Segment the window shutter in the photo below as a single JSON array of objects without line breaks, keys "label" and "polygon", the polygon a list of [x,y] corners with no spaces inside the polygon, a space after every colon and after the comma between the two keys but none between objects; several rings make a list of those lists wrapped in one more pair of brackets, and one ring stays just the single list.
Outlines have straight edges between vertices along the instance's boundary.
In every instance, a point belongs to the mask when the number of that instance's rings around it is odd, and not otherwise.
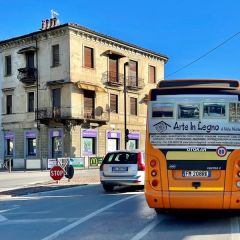
[{"label": "window shutter", "polygon": [[152,83],[156,83],[156,70],[154,66],[149,66],[149,82]]},{"label": "window shutter", "polygon": [[114,58],[109,58],[109,80],[112,82],[118,82],[118,59]]},{"label": "window shutter", "polygon": [[12,70],[10,69],[12,68],[11,65],[11,55],[7,56],[5,58],[5,73],[6,75],[10,75]]},{"label": "window shutter", "polygon": [[89,91],[85,90],[84,93],[84,113],[85,117],[89,117],[93,118],[94,116],[94,109],[95,107],[94,103],[95,97],[95,92],[93,91]]},{"label": "window shutter", "polygon": [[130,60],[129,63],[129,73],[130,85],[133,86],[137,86],[138,84],[137,85],[138,81],[138,68],[137,64],[138,65],[136,61],[134,61]]},{"label": "window shutter", "polygon": [[93,65],[93,49],[88,47],[84,47],[84,66],[87,67],[91,68],[95,67]]},{"label": "window shutter", "polygon": [[118,95],[112,94],[110,94],[110,108],[111,112],[119,113],[118,112]]},{"label": "window shutter", "polygon": [[7,110],[6,108],[7,112],[6,110],[7,114],[12,114],[12,95],[7,95],[6,98],[6,106]]},{"label": "window shutter", "polygon": [[133,115],[137,115],[137,99],[132,97],[130,99],[130,114]]},{"label": "window shutter", "polygon": [[53,46],[52,47],[52,66],[58,66],[60,63],[59,49],[59,45],[55,45]]}]

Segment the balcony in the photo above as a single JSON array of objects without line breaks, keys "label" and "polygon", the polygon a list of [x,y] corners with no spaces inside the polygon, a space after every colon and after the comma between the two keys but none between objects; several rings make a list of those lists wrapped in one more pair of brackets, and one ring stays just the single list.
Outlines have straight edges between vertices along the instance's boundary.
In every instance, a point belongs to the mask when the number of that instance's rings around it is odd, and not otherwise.
[{"label": "balcony", "polygon": [[68,107],[47,107],[43,108],[38,108],[38,111],[36,111],[36,119],[42,121],[40,122],[45,122],[51,120],[59,121],[64,120],[83,120],[83,113],[82,115],[81,111],[75,111],[75,109]]},{"label": "balcony", "polygon": [[37,78],[37,69],[35,68],[25,67],[27,68],[19,68],[18,71],[19,72],[17,77],[22,83],[29,84],[34,84],[36,82]]},{"label": "balcony", "polygon": [[95,111],[90,110],[86,109],[84,109],[84,120],[88,122],[92,122],[101,123],[108,122],[110,119],[110,113],[107,111],[103,111],[101,107],[97,107],[95,110]]},{"label": "balcony", "polygon": [[66,121],[72,120],[76,120],[82,122],[96,122],[103,123],[109,121],[109,112],[105,111],[102,110],[102,107],[98,107],[94,110],[89,111],[85,109],[74,108],[66,107],[56,107],[52,108],[50,107],[46,107],[44,108],[38,108],[38,111],[35,112],[36,115],[36,119],[40,121],[41,123],[46,124],[51,120],[64,123]]},{"label": "balcony", "polygon": [[127,80],[127,88],[132,90],[136,90],[136,91],[140,90],[144,88],[144,79],[136,77],[137,76],[129,76]]},{"label": "balcony", "polygon": [[102,76],[103,82],[110,86],[119,87],[123,85],[124,78],[124,74],[114,72],[110,71],[107,71],[102,74]]}]

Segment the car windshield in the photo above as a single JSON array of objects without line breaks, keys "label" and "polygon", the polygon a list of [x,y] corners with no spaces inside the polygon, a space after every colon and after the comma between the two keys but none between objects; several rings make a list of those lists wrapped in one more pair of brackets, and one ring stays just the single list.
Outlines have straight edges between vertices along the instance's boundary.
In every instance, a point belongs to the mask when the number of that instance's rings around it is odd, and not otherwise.
[{"label": "car windshield", "polygon": [[108,153],[104,159],[103,163],[112,164],[136,164],[137,162],[137,153],[123,152],[116,152],[114,153]]}]

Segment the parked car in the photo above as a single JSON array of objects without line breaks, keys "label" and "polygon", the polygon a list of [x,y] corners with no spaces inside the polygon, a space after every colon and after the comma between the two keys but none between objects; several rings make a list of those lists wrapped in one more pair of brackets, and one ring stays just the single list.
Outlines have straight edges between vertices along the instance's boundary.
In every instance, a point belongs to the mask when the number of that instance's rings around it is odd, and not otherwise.
[{"label": "parked car", "polygon": [[140,150],[118,150],[111,152],[107,153],[102,162],[100,169],[100,180],[105,191],[109,192],[113,190],[115,186],[130,185],[144,186],[145,168],[145,164],[144,153]]}]

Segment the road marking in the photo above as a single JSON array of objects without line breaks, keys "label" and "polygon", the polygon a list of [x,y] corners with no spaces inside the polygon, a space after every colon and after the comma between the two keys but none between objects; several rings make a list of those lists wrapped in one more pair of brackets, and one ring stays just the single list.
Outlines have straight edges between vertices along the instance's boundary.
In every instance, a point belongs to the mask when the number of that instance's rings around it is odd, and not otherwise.
[{"label": "road marking", "polygon": [[240,240],[240,232],[239,234],[240,229],[239,222],[239,218],[237,217],[232,217],[231,220],[231,240]]},{"label": "road marking", "polygon": [[0,216],[0,222],[6,221],[9,220],[5,217],[1,215]]},{"label": "road marking", "polygon": [[137,234],[132,238],[129,240],[139,240],[141,239],[150,231],[162,221],[164,219],[162,219],[158,217],[158,218],[153,221],[144,228]]},{"label": "road marking", "polygon": [[84,217],[73,223],[66,226],[67,227],[62,228],[54,233],[42,239],[43,240],[51,240],[55,239],[79,225],[85,222],[99,214],[112,207],[129,200],[134,198],[140,195],[133,195],[117,201],[102,208]]}]

